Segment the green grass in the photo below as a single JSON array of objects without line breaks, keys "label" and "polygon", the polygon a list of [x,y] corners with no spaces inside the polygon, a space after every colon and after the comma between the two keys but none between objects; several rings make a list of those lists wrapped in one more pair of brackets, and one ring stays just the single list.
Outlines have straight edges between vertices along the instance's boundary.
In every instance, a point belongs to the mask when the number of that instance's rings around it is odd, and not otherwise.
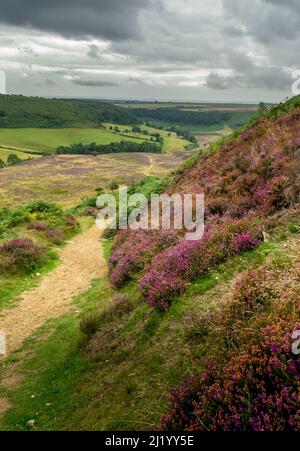
[{"label": "green grass", "polygon": [[7,159],[10,154],[14,154],[20,158],[20,159],[25,160],[31,158],[36,158],[39,156],[37,155],[30,154],[20,151],[16,151],[18,150],[4,148],[0,147],[0,159],[2,159],[6,164],[7,160]]},{"label": "green grass", "polygon": [[19,128],[17,129],[0,129],[0,145],[6,147],[12,147],[17,150],[27,150],[32,151],[54,153],[57,147],[62,146],[67,146],[78,143],[87,144],[94,142],[98,144],[109,144],[113,142],[119,142],[122,140],[140,142],[140,140],[117,135],[103,128],[65,128],[61,129],[31,128]]},{"label": "green grass", "polygon": [[[143,125],[139,127],[143,130],[147,130],[151,133],[158,133],[162,136],[164,140],[163,149],[163,153],[170,154],[178,152],[183,150],[192,143],[189,141],[176,135],[176,133],[166,131]],[[131,140],[133,136],[133,138],[137,138],[145,140],[149,140],[152,136],[146,135],[133,133],[131,132],[132,128],[131,126],[126,126],[118,125],[119,130],[123,134],[127,129],[126,137]],[[111,125],[114,128],[116,124],[106,123],[102,124],[108,129]]]},{"label": "green grass", "polygon": [[32,274],[25,276],[14,277],[10,276],[0,276],[0,311],[5,308],[13,308],[18,301],[19,297],[23,292],[28,290],[38,285],[40,282],[43,276],[55,268],[59,262],[57,255],[53,251],[49,254],[49,258],[45,265],[41,268],[39,268]]}]

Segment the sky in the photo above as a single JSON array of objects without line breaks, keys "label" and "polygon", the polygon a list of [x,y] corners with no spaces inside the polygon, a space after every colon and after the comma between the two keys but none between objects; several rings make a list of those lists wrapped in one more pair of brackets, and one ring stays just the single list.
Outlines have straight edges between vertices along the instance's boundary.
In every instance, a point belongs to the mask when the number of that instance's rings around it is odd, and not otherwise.
[{"label": "sky", "polygon": [[79,0],[11,0],[0,3],[0,69],[6,73],[7,93],[39,96],[90,97],[108,99],[173,100],[191,101],[276,102],[292,96],[293,71],[300,69],[299,53],[300,47],[300,0]]}]

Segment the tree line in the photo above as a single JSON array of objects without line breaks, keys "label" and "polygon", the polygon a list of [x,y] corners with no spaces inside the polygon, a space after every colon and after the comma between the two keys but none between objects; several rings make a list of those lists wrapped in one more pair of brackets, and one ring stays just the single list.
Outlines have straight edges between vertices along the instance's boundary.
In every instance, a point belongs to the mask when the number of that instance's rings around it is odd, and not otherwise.
[{"label": "tree line", "polygon": [[74,154],[91,155],[95,156],[100,155],[114,153],[134,153],[132,152],[141,153],[162,153],[162,143],[155,143],[147,141],[142,142],[138,143],[127,141],[118,142],[105,145],[93,143],[89,144],[84,144],[80,143],[65,147],[66,146],[61,146],[56,149],[56,154]]}]

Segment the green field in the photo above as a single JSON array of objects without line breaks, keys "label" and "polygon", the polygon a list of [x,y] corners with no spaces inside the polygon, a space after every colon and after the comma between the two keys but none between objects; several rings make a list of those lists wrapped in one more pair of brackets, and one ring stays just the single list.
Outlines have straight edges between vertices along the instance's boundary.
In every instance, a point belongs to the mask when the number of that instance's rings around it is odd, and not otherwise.
[{"label": "green field", "polygon": [[[158,133],[162,136],[164,140],[163,149],[163,153],[169,154],[178,152],[184,150],[187,146],[191,144],[191,142],[181,137],[176,135],[176,133],[171,133],[167,131],[153,128],[145,125],[141,125],[140,127],[142,130],[146,130],[150,133]],[[125,133],[126,138],[132,140],[132,138],[137,138],[145,140],[149,140],[152,136],[142,134],[132,133],[132,126],[127,126],[117,125],[123,137]],[[102,124],[108,129],[111,125],[114,128],[117,124],[106,123]]]},{"label": "green field", "polygon": [[55,129],[33,128],[20,128],[16,129],[0,129],[0,146],[13,148],[17,150],[26,150],[40,152],[54,153],[57,147],[80,143],[87,144],[94,142],[98,144],[109,144],[113,142],[119,142],[122,140],[128,140],[136,142],[140,142],[140,139],[132,137],[125,137],[109,131],[103,128],[69,128]]},{"label": "green field", "polygon": [[9,149],[0,147],[0,159],[4,161],[5,162],[7,162],[7,159],[10,154],[14,154],[17,155],[20,159],[25,160],[31,158],[36,158],[39,156],[37,155],[29,154],[24,152],[15,150],[11,148]]}]

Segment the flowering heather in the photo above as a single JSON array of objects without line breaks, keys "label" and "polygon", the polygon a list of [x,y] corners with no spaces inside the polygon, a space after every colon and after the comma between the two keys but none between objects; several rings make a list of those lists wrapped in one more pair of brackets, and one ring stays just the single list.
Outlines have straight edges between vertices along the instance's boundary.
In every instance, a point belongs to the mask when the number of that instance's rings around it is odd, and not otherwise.
[{"label": "flowering heather", "polygon": [[64,235],[63,231],[56,228],[50,227],[47,224],[33,221],[28,224],[27,228],[30,230],[35,230],[39,232],[43,232],[44,236],[50,241],[54,244],[58,244],[62,243],[64,239]]},{"label": "flowering heather", "polygon": [[39,266],[41,266],[46,261],[46,256],[44,247],[38,246],[31,240],[27,238],[19,238],[3,243],[0,247],[0,273],[8,273],[13,275],[27,273],[31,272]]},{"label": "flowering heather", "polygon": [[247,231],[248,232],[243,232],[233,238],[231,244],[230,249],[230,253],[234,254],[238,254],[245,251],[251,250],[258,246],[261,242],[261,240],[260,240]]},{"label": "flowering heather", "polygon": [[[110,278],[111,282],[114,286],[119,287],[129,280],[140,270],[144,267],[146,263],[150,261],[153,255],[159,251],[175,243],[176,239],[176,231],[162,231],[162,233],[157,233],[157,231],[151,231],[147,232],[143,231],[134,232],[130,231],[124,231],[118,234],[118,240],[115,244],[115,248],[110,260]],[[134,245],[129,237],[134,237]]]},{"label": "flowering heather", "polygon": [[[176,287],[180,284],[183,291],[186,283],[205,273],[231,256],[254,248],[261,242],[261,235],[252,229],[255,223],[267,226],[269,218],[274,214],[299,202],[300,198],[300,163],[299,154],[300,114],[297,108],[277,119],[273,117],[273,121],[265,117],[246,130],[237,138],[223,144],[217,152],[207,152],[198,158],[193,166],[182,171],[176,176],[174,184],[166,190],[168,194],[181,193],[205,194],[206,213],[205,222],[209,235],[205,235],[202,241],[190,244],[182,240],[182,233],[173,230],[172,240],[165,240],[165,231],[121,231],[117,236],[110,269],[113,285],[120,286],[138,274],[141,276],[140,286],[143,290],[145,274],[150,274],[153,286],[148,302],[153,305],[154,300],[166,306],[174,295],[158,288],[156,295],[153,290],[160,285],[159,280],[163,277],[176,276]],[[228,224],[235,226],[240,221],[244,222],[244,227],[239,231],[230,232]]]},{"label": "flowering heather", "polygon": [[153,258],[151,267],[154,268],[140,280],[140,289],[145,296],[146,294],[148,305],[166,308],[175,295],[183,292],[187,282],[191,281],[198,277],[205,275],[208,271],[224,261],[232,255],[238,254],[247,250],[254,249],[262,240],[261,232],[258,227],[254,233],[244,229],[251,226],[243,221],[237,221],[230,224],[225,224],[216,229],[208,231],[200,241],[182,241],[178,244],[158,254]]},{"label": "flowering heather", "polygon": [[291,335],[293,330],[300,328],[295,324],[287,324],[284,330],[276,325],[264,329],[262,343],[239,355],[233,355],[228,359],[226,364],[210,366],[201,377],[195,377],[187,381],[178,389],[173,389],[171,396],[171,410],[162,419],[163,430],[216,431],[300,431],[300,359],[293,355],[291,351],[292,343]]},{"label": "flowering heather", "polygon": [[44,223],[33,221],[31,221],[28,225],[27,227],[29,231],[30,230],[45,231],[48,227],[48,225]]},{"label": "flowering heather", "polygon": [[164,273],[156,272],[152,271],[151,273],[144,276],[140,281],[139,287],[141,291],[147,298],[148,304],[153,307],[156,307],[162,310],[167,310],[171,301],[172,301],[175,296],[183,292],[185,283],[181,278],[175,275]]},{"label": "flowering heather", "polygon": [[58,229],[48,227],[45,231],[45,234],[46,238],[54,244],[58,245],[62,243],[64,239],[64,232]]}]

